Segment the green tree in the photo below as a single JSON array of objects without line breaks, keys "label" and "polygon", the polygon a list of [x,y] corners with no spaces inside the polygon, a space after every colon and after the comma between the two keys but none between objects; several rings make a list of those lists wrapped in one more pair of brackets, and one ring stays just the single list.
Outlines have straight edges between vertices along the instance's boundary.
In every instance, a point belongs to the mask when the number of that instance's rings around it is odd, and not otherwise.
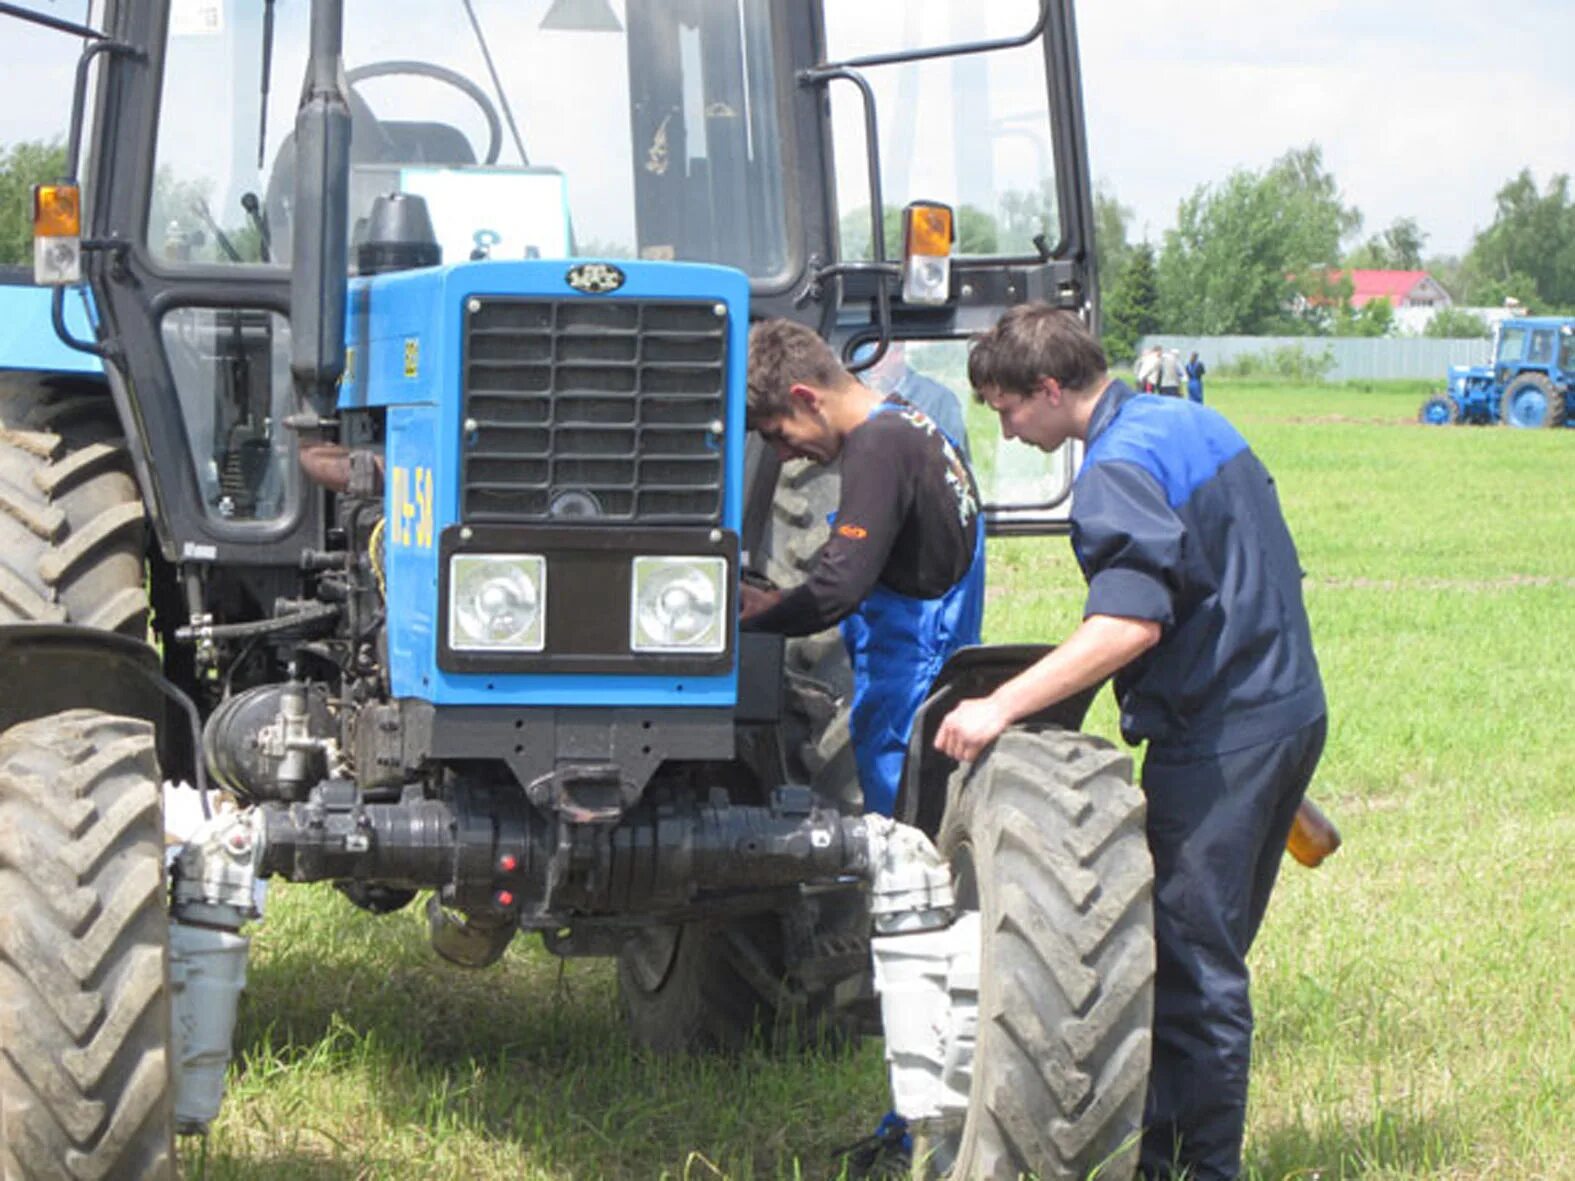
[{"label": "green tree", "polygon": [[1008,189],[997,197],[999,213],[999,234],[1003,253],[1028,254],[1034,251],[1033,239],[1042,233],[1052,246],[1059,235],[1058,203],[1052,178],[1045,177],[1035,189]]},{"label": "green tree", "polygon": [[1469,338],[1485,338],[1491,336],[1491,328],[1481,316],[1456,307],[1445,307],[1437,311],[1424,328],[1423,335],[1432,338],[1464,339]]},{"label": "green tree", "polygon": [[1332,261],[1340,257],[1340,242],[1361,227],[1361,213],[1343,205],[1335,178],[1324,167],[1320,148],[1314,144],[1287,152],[1264,171],[1236,170],[1217,185],[1201,186],[1179,204],[1176,228],[1167,232],[1158,265],[1160,318],[1167,330],[1192,334],[1262,334],[1309,329],[1299,308],[1318,308],[1306,289],[1326,286]]},{"label": "green tree", "polygon": [[[973,206],[965,205],[954,209],[955,254],[997,254],[1000,235],[996,219],[992,215]],[[839,224],[842,258],[849,260],[867,260],[871,258],[870,211],[869,206],[860,206],[841,217]],[[900,260],[903,247],[902,206],[884,205],[882,218],[888,260]],[[1024,252],[1031,250],[1031,245],[1025,243]]]},{"label": "green tree", "polygon": [[1483,276],[1475,274],[1468,280],[1469,306],[1500,307],[1518,304],[1527,311],[1537,314],[1552,310],[1551,302],[1540,297],[1536,280],[1523,272],[1510,271],[1500,276]]},{"label": "green tree", "polygon": [[1436,255],[1423,259],[1422,267],[1458,302],[1466,304],[1464,276],[1464,259],[1457,255]]},{"label": "green tree", "polygon": [[1464,266],[1473,289],[1468,302],[1481,305],[1496,302],[1485,297],[1494,283],[1506,286],[1529,278],[1534,289],[1505,292],[1529,304],[1534,300],[1546,305],[1564,307],[1575,306],[1575,207],[1567,174],[1556,174],[1540,193],[1530,169],[1524,169],[1497,192],[1494,222],[1476,236]]},{"label": "green tree", "polygon": [[[1094,240],[1097,274],[1103,288],[1108,291],[1126,270],[1134,248],[1127,239],[1133,213],[1132,209],[1120,203],[1114,194],[1102,185],[1096,185],[1093,204],[1094,216]],[[1152,250],[1150,246],[1150,265],[1153,261]]]},{"label": "green tree", "polygon": [[1348,300],[1338,308],[1333,317],[1330,331],[1333,336],[1382,337],[1391,333],[1395,322],[1394,309],[1388,298],[1381,297],[1369,301],[1360,308],[1353,308]]},{"label": "green tree", "polygon": [[1129,249],[1125,265],[1108,286],[1103,306],[1102,341],[1107,355],[1115,365],[1134,359],[1139,339],[1159,329],[1159,299],[1155,276],[1155,260],[1153,247],[1147,241]]},{"label": "green tree", "polygon": [[1344,264],[1350,268],[1394,270],[1423,270],[1422,251],[1428,235],[1422,231],[1414,217],[1397,218],[1387,229],[1371,237],[1347,256]]},{"label": "green tree", "polygon": [[33,185],[59,179],[65,170],[65,152],[62,142],[57,138],[50,141],[24,141],[0,149],[0,264],[31,265],[33,256],[31,190]]}]

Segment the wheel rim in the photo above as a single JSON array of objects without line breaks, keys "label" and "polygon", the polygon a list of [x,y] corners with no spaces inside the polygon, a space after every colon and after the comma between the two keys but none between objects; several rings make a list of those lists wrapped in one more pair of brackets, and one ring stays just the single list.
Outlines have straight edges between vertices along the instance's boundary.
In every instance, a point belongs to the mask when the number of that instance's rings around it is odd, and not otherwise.
[{"label": "wheel rim", "polygon": [[1423,421],[1428,424],[1435,425],[1447,425],[1451,418],[1449,405],[1442,399],[1435,398],[1430,400],[1423,408]]},{"label": "wheel rim", "polygon": [[1534,386],[1515,393],[1511,399],[1511,420],[1514,426],[1533,427],[1540,426],[1547,416],[1548,400],[1544,392]]},{"label": "wheel rim", "polygon": [[639,931],[625,943],[623,961],[634,984],[647,993],[656,992],[666,983],[676,962],[682,929],[677,926],[652,926]]}]

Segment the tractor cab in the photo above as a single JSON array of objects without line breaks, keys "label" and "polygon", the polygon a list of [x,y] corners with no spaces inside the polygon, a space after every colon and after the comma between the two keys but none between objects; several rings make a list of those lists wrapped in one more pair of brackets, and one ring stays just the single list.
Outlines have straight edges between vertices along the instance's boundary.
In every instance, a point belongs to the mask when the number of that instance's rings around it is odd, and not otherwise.
[{"label": "tractor cab", "polygon": [[1568,318],[1526,317],[1503,321],[1496,328],[1494,343],[1493,378],[1499,397],[1499,420],[1513,427],[1556,427],[1565,425],[1569,415],[1568,397],[1575,378],[1575,321]]},{"label": "tractor cab", "polygon": [[[853,0],[806,5],[737,0],[653,4],[608,0],[459,0],[394,9],[371,0],[346,0],[341,31],[348,172],[342,194],[350,270],[368,253],[374,201],[395,192],[422,197],[443,267],[475,261],[566,260],[692,262],[734,267],[748,277],[750,318],[786,314],[811,323],[851,360],[860,346],[887,386],[915,371],[942,385],[969,426],[993,530],[1053,529],[1064,519],[1072,472],[1070,451],[1048,458],[999,438],[966,389],[966,338],[1015,302],[1040,298],[1094,316],[1089,190],[1070,14],[1065,0],[1015,0],[984,6],[948,0],[879,5]],[[110,379],[147,425],[150,460],[141,471],[164,553],[275,567],[318,540],[324,524],[297,470],[298,434],[290,429],[291,266],[304,234],[298,192],[317,191],[321,160],[304,159],[296,119],[310,49],[311,5],[260,0],[109,0],[93,78],[99,97],[87,140],[86,267],[102,320],[137,380]],[[937,209],[936,230],[915,243],[905,208]]]}]

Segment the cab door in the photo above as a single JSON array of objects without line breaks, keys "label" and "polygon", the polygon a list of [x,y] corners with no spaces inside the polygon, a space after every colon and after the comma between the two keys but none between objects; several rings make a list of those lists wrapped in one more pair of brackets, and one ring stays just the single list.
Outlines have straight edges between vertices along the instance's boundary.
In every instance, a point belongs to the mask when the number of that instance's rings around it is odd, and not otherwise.
[{"label": "cab door", "polygon": [[[883,356],[871,371],[870,383],[903,391],[902,384],[949,391],[959,414],[992,533],[1039,534],[1066,530],[1080,444],[1073,443],[1049,455],[1001,436],[992,411],[975,400],[967,381],[967,340],[1018,302],[1045,301],[1076,313],[1097,331],[1098,293],[1092,238],[1092,203],[1071,0],[822,0],[821,65],[808,76],[826,92],[828,175],[833,178],[830,261],[807,287],[828,313],[827,334],[856,371],[883,338],[901,358],[900,372]],[[901,210],[913,201],[939,202],[952,208],[955,237],[945,302],[920,304],[905,301],[901,280]],[[876,201],[883,241],[876,243]]]}]

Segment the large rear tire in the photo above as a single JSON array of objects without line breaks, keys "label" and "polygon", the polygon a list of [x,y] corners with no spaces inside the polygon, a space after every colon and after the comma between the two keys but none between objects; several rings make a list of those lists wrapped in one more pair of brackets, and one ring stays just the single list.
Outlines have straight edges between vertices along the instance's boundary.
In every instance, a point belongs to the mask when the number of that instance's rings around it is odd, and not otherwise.
[{"label": "large rear tire", "polygon": [[1564,395],[1548,376],[1541,373],[1532,372],[1520,375],[1506,386],[1500,404],[1500,420],[1508,426],[1526,429],[1562,427],[1565,417]]},{"label": "large rear tire", "polygon": [[0,622],[74,623],[145,639],[149,607],[144,587],[145,513],[109,395],[88,386],[54,386],[32,379],[0,378]]},{"label": "large rear tire", "polygon": [[1135,1169],[1150,1055],[1154,967],[1152,868],[1143,827],[1144,799],[1131,783],[1131,761],[1101,739],[1053,728],[1037,730],[1008,730],[978,762],[953,774],[938,846],[953,866],[960,908],[982,913],[977,1032],[967,1113],[958,1126],[921,1129],[914,1146],[920,1176],[1011,1181],[1026,1175],[1045,1181],[1080,1181],[1097,1167],[1101,1178],[1128,1178]]},{"label": "large rear tire", "polygon": [[[838,628],[831,628],[813,635],[788,639],[783,654],[788,683],[785,749],[790,777],[811,786],[817,795],[849,813],[862,809],[862,797],[849,730],[852,669]],[[829,535],[828,515],[836,509],[840,493],[839,469],[801,459],[784,463],[777,481],[770,520],[761,542],[765,573],[779,588],[792,588],[806,579]]]},{"label": "large rear tire", "polygon": [[0,1174],[9,1179],[152,1180],[175,1177],[170,1044],[169,942],[158,768],[151,725],[143,721],[78,709],[18,725],[0,737]]}]

